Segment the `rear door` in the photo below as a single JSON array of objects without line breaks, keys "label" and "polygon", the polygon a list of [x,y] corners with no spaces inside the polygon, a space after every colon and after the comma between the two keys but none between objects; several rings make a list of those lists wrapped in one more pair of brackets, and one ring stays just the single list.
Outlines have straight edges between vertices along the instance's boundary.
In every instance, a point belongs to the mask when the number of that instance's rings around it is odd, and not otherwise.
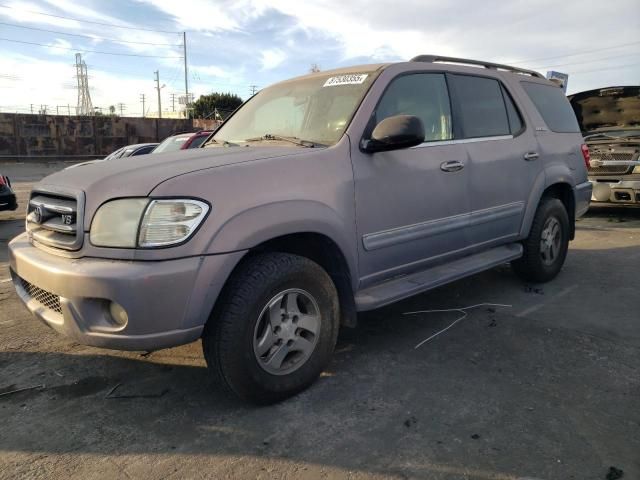
[{"label": "rear door", "polygon": [[537,177],[542,171],[536,140],[505,85],[497,78],[469,75],[450,74],[448,78],[452,89],[452,95],[461,132],[470,160],[470,199],[473,206],[468,227],[471,245],[479,249],[513,240],[518,236],[527,200]]},{"label": "rear door", "polygon": [[352,143],[352,159],[354,174],[359,256],[362,286],[397,275],[420,269],[435,261],[441,262],[455,256],[468,245],[465,228],[470,208],[468,192],[469,180],[465,145],[452,143],[452,128],[450,104],[445,73],[412,73],[399,75],[388,84],[374,111],[371,127],[390,116],[405,114],[418,116],[424,124],[426,133],[425,142],[417,147],[370,154],[361,152],[357,141]]}]

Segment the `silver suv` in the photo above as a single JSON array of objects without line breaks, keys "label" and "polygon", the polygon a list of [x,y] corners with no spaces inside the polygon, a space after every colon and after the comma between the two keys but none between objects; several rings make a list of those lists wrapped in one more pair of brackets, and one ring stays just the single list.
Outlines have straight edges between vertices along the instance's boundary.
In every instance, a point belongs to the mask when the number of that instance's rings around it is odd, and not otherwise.
[{"label": "silver suv", "polygon": [[358,312],[374,309],[506,262],[527,281],[544,282],[554,279],[563,265],[576,218],[588,209],[592,186],[587,180],[586,151],[574,113],[561,89],[534,72],[490,63],[434,56],[419,56],[408,62],[354,67],[311,74],[272,85],[250,99],[212,135],[201,149],[91,164],[53,174],[35,186],[29,203],[25,232],[10,243],[10,266],[16,291],[29,310],[52,328],[84,344],[116,349],[153,350],[202,339],[204,354],[213,376],[226,388],[246,400],[263,404],[281,400],[311,385],[330,361],[340,325],[354,326]]}]

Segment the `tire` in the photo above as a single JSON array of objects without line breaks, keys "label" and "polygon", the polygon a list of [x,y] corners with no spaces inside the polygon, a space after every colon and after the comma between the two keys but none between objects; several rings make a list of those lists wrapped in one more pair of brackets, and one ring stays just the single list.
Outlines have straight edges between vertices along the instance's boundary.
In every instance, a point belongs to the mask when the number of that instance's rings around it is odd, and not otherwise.
[{"label": "tire", "polygon": [[512,262],[513,269],[521,278],[527,281],[539,283],[547,282],[555,278],[561,270],[567,255],[570,232],[569,216],[564,205],[559,199],[550,197],[543,197],[537,209],[528,238],[523,241],[524,252],[522,257]]},{"label": "tire", "polygon": [[336,343],[339,327],[339,305],[337,291],[330,277],[319,265],[304,257],[279,253],[264,253],[251,256],[242,262],[230,278],[204,330],[202,340],[204,356],[217,384],[246,401],[257,404],[271,404],[287,398],[309,387],[329,363]]}]

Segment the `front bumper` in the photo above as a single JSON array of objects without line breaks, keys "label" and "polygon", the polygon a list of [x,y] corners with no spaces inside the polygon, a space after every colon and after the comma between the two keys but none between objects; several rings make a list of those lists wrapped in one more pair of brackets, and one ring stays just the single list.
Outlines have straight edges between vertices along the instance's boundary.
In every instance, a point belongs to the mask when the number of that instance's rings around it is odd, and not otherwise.
[{"label": "front bumper", "polygon": [[[194,257],[163,261],[126,261],[89,258],[73,259],[56,256],[38,249],[30,243],[26,233],[9,242],[9,262],[13,282],[20,299],[34,315],[55,330],[82,344],[122,350],[155,350],[188,343],[199,338],[216,300],[226,280],[244,252]],[[128,321],[123,327],[114,322],[109,311],[109,302],[116,302],[127,311]]]},{"label": "front bumper", "polygon": [[590,180],[593,186],[593,192],[591,198],[592,202],[620,204],[640,204],[640,179],[627,180],[623,179],[610,179],[604,180],[591,178]]}]

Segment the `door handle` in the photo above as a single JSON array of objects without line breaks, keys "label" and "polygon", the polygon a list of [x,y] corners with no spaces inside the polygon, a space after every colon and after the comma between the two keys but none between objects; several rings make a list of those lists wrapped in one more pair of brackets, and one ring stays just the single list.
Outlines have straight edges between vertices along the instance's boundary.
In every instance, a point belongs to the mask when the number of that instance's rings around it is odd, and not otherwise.
[{"label": "door handle", "polygon": [[463,169],[464,168],[464,164],[462,162],[458,161],[446,161],[448,162],[444,162],[440,165],[440,169],[445,172],[456,172]]},{"label": "door handle", "polygon": [[524,155],[524,159],[527,161],[531,161],[535,160],[539,158],[539,154],[536,152],[529,152],[525,154]]}]

